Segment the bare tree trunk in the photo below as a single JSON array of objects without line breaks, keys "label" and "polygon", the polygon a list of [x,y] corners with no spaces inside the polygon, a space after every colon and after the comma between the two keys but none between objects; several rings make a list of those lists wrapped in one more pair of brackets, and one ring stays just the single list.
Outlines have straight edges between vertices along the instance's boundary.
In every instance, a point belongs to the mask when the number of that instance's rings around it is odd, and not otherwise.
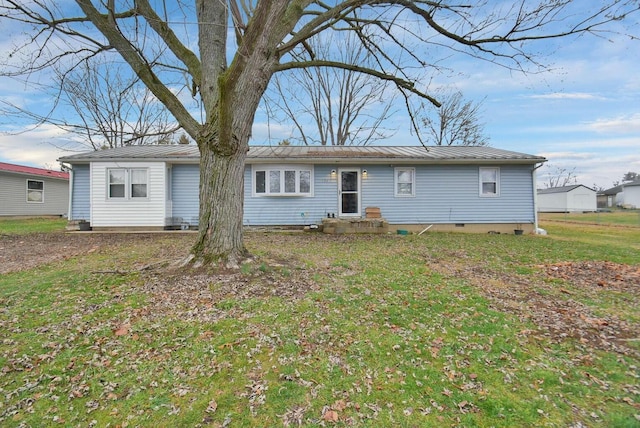
[{"label": "bare tree trunk", "polygon": [[216,145],[208,144],[200,144],[200,198],[199,233],[196,242],[191,251],[194,265],[207,264],[223,262],[228,268],[237,268],[242,260],[248,256],[243,243],[244,170],[247,147],[246,143],[239,148],[230,153],[221,152]]}]

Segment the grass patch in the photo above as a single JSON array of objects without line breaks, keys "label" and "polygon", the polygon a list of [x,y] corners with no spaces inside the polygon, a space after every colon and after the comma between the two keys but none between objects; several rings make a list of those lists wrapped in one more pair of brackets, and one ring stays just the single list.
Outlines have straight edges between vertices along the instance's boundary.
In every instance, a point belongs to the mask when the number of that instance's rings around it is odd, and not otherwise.
[{"label": "grass patch", "polygon": [[600,225],[590,225],[575,223],[542,223],[542,227],[548,231],[555,246],[559,240],[580,244],[573,248],[568,248],[564,245],[559,246],[575,258],[580,259],[593,259],[617,261],[623,263],[638,264],[638,250],[640,250],[640,228],[630,227],[620,227]]},{"label": "grass patch", "polygon": [[[629,250],[635,238],[608,239],[597,226],[575,230],[572,225],[544,225],[550,236],[477,235],[434,233],[418,236],[376,236],[336,237],[319,234],[291,235],[247,234],[248,250],[273,260],[289,260],[286,266],[262,262],[241,267],[239,287],[287,286],[298,294],[234,292],[227,284],[198,277],[204,287],[187,290],[193,295],[168,310],[156,304],[185,292],[177,278],[136,272],[172,244],[187,252],[189,244],[183,237],[161,237],[141,243],[131,242],[0,277],[0,323],[4,336],[0,344],[0,426],[299,426],[578,426],[638,426],[640,392],[637,386],[639,359],[634,355],[594,348],[578,337],[551,335],[538,328],[526,312],[506,311],[484,287],[491,284],[494,293],[535,293],[551,304],[576,300],[601,317],[621,317],[637,328],[638,296],[606,289],[591,292],[565,280],[542,280],[540,264],[602,260],[640,266],[640,253]],[[301,278],[307,277],[322,285],[304,293]],[[145,287],[160,281],[175,281],[174,288]],[[529,296],[524,294],[513,299],[513,305],[525,304]],[[216,300],[208,297],[224,286],[224,296]],[[116,268],[119,274],[100,273]]]},{"label": "grass patch", "polygon": [[608,211],[603,211],[583,213],[539,213],[540,221],[549,221],[572,222],[608,225],[614,225],[636,227],[640,227],[640,210],[612,210]]},{"label": "grass patch", "polygon": [[67,224],[67,219],[56,217],[43,217],[41,218],[0,218],[0,231],[2,234],[13,235],[20,235],[32,233],[38,233],[59,232],[64,231]]}]

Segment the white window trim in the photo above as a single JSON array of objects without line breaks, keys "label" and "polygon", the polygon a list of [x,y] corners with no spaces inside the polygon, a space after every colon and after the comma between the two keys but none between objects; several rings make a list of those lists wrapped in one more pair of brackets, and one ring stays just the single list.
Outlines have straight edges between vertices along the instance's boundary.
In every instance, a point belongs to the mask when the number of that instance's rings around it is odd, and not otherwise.
[{"label": "white window trim", "polygon": [[[486,198],[495,198],[500,196],[500,167],[479,167],[479,196]],[[482,171],[489,170],[496,171],[496,193],[483,193],[483,188]]]},{"label": "white window trim", "polygon": [[[37,204],[41,204],[45,202],[44,198],[45,194],[45,184],[44,180],[27,179],[25,184],[26,186],[26,202],[28,203]],[[40,192],[41,196],[41,200],[39,201],[33,201],[29,200],[29,193],[34,191],[36,192]],[[42,190],[34,189],[29,189],[29,182],[38,182],[42,183]]]},{"label": "white window trim", "polygon": [[[314,193],[314,170],[313,165],[252,165],[252,173],[251,177],[252,185],[252,197],[313,197]],[[296,175],[296,192],[284,192],[285,178],[285,171],[295,171]],[[281,192],[270,192],[270,172],[279,170],[280,174]],[[299,191],[300,185],[300,172],[307,171],[310,173],[309,193],[303,193]],[[256,188],[257,182],[256,175],[260,171],[265,172],[265,192],[257,193]]]},{"label": "white window trim", "polygon": [[[112,201],[141,201],[148,200],[150,191],[149,174],[149,168],[143,167],[110,167],[106,169],[106,199]],[[110,197],[110,172],[115,170],[123,170],[125,173],[125,192],[123,197]],[[146,196],[142,197],[136,197],[132,196],[132,171],[144,171],[146,180]],[[141,184],[140,182],[135,184]]]},{"label": "white window trim", "polygon": [[[394,196],[400,198],[406,198],[415,197],[416,189],[415,190],[416,184],[416,172],[415,168],[411,167],[395,167],[394,170]],[[400,171],[411,171],[412,173],[411,190],[411,194],[403,194],[398,192],[398,184],[400,184],[398,177]]]}]

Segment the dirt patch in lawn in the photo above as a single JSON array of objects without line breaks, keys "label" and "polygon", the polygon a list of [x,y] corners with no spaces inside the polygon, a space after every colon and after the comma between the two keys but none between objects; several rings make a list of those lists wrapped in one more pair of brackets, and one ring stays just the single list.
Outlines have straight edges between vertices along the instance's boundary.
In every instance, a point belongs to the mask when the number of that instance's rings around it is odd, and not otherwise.
[{"label": "dirt patch in lawn", "polygon": [[[38,233],[23,235],[12,235],[0,234],[0,274],[23,271],[54,262],[97,252],[104,252],[118,248],[133,245],[147,244],[152,245],[161,237],[168,234],[142,233],[130,234],[108,233],[72,233],[57,232],[53,233]],[[159,254],[168,252],[159,247]],[[177,251],[187,251],[188,246]],[[161,256],[172,257],[169,253]]]},{"label": "dirt patch in lawn", "polygon": [[318,291],[321,287],[313,278],[313,270],[292,264],[275,261],[266,261],[262,259],[259,264],[254,260],[247,260],[242,271],[229,271],[221,273],[192,273],[180,269],[176,270],[149,272],[143,288],[148,294],[153,316],[176,318],[183,320],[213,321],[225,317],[243,314],[245,312],[233,310],[244,300],[274,297],[289,301],[294,301],[303,297],[312,291]]}]

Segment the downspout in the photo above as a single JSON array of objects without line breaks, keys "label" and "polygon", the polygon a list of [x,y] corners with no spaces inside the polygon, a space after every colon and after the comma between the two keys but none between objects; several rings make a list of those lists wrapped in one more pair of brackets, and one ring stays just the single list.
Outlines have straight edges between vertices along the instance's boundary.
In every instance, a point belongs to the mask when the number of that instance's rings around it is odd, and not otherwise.
[{"label": "downspout", "polygon": [[537,199],[537,180],[536,173],[537,169],[538,169],[544,165],[544,163],[540,163],[539,165],[535,166],[532,170],[533,197],[534,217],[534,234],[538,234],[538,220]]},{"label": "downspout", "polygon": [[69,172],[70,176],[69,185],[69,203],[67,217],[67,221],[71,221],[72,217],[73,195],[74,173],[74,172],[71,166],[69,166]]}]

